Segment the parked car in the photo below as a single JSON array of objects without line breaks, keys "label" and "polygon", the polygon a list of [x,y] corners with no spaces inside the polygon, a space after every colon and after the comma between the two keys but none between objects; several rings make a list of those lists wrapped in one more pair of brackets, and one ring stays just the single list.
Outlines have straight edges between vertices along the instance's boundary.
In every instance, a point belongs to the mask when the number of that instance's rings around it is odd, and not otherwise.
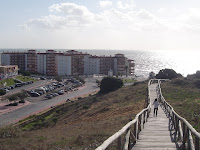
[{"label": "parked car", "polygon": [[5,93],[6,92],[8,92],[10,91],[6,88],[4,88]]},{"label": "parked car", "polygon": [[33,97],[37,97],[41,95],[40,94],[36,92],[32,92],[29,94]]},{"label": "parked car", "polygon": [[42,95],[45,94],[41,91],[35,91],[39,94]]},{"label": "parked car", "polygon": [[40,77],[41,80],[46,80],[46,78],[44,77]]},{"label": "parked car", "polygon": [[52,95],[54,97],[60,95],[57,93],[52,93],[49,95]]},{"label": "parked car", "polygon": [[59,90],[57,93],[60,95],[64,94],[64,90]]},{"label": "parked car", "polygon": [[13,85],[11,85],[10,88],[13,89],[16,87]]},{"label": "parked car", "polygon": [[49,94],[50,95],[47,95],[44,97],[50,99],[53,98],[53,96]]},{"label": "parked car", "polygon": [[15,87],[21,87],[23,85],[21,83],[17,83],[16,82]]}]

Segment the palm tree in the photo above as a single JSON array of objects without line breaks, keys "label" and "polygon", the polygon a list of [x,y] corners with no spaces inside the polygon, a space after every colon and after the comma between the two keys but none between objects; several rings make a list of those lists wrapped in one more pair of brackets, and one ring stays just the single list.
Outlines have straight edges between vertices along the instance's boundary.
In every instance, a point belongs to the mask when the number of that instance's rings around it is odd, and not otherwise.
[{"label": "palm tree", "polygon": [[126,73],[126,78],[128,75],[128,71],[129,67],[126,65],[124,69],[125,69]]}]

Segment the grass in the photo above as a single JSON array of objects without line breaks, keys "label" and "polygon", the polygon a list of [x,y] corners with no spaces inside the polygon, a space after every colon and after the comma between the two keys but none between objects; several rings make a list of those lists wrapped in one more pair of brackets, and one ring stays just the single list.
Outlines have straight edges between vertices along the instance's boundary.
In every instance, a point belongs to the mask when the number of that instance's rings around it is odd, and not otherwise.
[{"label": "grass", "polygon": [[[16,85],[15,84],[17,81],[14,79],[10,78],[6,79],[0,81],[0,85],[3,86],[6,81],[6,86]],[[16,76],[15,78],[21,81],[25,82],[30,81],[34,81],[34,82],[37,80],[27,76]]]},{"label": "grass", "polygon": [[1,148],[4,149],[14,150],[15,149],[19,150],[24,149],[36,150],[41,149],[45,150],[64,149],[73,149],[80,150],[84,149],[93,150],[98,146],[105,140],[123,127],[130,119],[134,119],[137,113],[139,113],[144,107],[144,101],[146,97],[146,92],[147,82],[143,82],[133,86],[124,87],[113,92],[111,92],[105,95],[91,95],[85,98],[75,101],[69,103],[65,103],[62,107],[57,108],[53,113],[41,119],[36,120],[21,128],[21,132],[14,137],[6,138],[0,138]]},{"label": "grass", "polygon": [[123,83],[134,83],[136,80],[129,78],[123,78]]},{"label": "grass", "polygon": [[200,132],[200,88],[197,88],[195,84],[196,82],[196,80],[189,80],[186,78],[184,79],[175,79],[169,82],[164,83],[161,85],[162,89],[163,96],[165,97],[166,101],[170,103],[178,114],[183,117],[199,132]]},{"label": "grass", "polygon": [[8,86],[15,85],[15,83],[16,83],[14,79],[5,79],[0,81],[0,85],[3,86],[6,81],[6,85],[4,86]]},{"label": "grass", "polygon": [[24,82],[31,81],[36,81],[36,80],[28,76],[17,76],[16,79],[17,79]]}]

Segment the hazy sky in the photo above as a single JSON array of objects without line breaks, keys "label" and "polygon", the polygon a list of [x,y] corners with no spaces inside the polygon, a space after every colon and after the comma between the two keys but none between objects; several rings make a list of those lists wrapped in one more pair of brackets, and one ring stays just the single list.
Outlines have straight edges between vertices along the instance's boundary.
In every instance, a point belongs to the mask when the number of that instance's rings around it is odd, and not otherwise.
[{"label": "hazy sky", "polygon": [[68,49],[72,48],[77,49],[118,49],[167,50],[171,49],[184,50],[189,50],[193,49],[200,50],[200,0],[115,0],[34,0],[0,0],[0,48],[35,48]]}]

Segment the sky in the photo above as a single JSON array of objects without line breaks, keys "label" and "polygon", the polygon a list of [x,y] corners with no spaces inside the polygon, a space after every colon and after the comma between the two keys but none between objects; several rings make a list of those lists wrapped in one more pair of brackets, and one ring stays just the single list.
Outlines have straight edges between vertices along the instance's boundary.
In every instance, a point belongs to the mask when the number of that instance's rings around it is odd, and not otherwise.
[{"label": "sky", "polygon": [[0,0],[0,48],[11,48],[52,49],[89,49],[138,50],[200,50],[200,0]]}]

